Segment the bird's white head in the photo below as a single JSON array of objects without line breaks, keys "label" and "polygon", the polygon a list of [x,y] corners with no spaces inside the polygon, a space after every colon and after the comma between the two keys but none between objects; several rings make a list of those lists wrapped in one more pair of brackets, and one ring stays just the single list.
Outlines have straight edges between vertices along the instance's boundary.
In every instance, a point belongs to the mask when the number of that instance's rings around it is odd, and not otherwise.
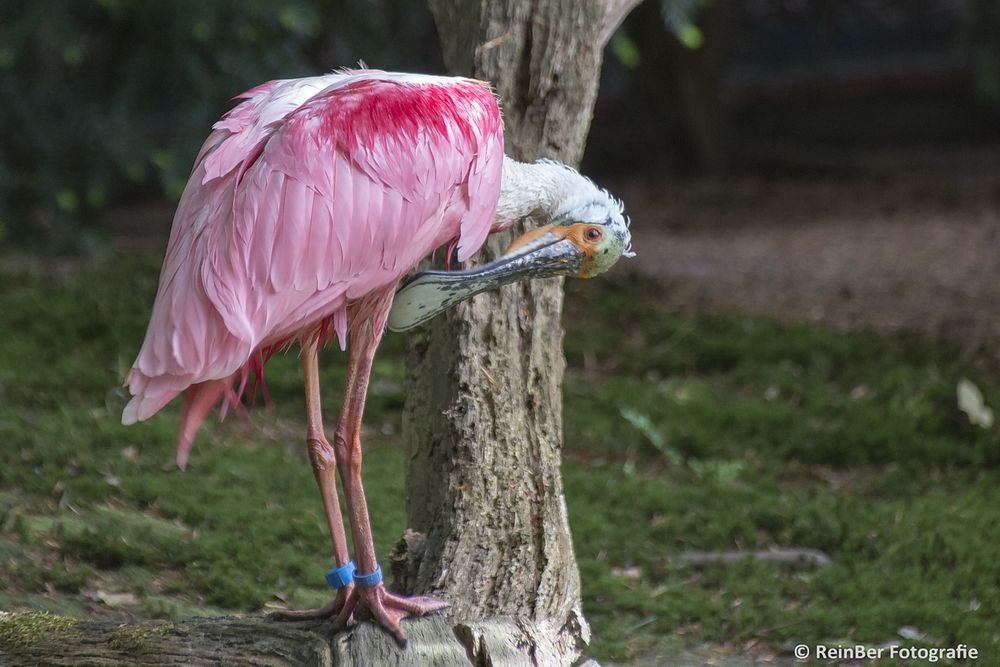
[{"label": "bird's white head", "polygon": [[621,257],[633,257],[628,219],[624,216],[622,203],[571,168],[558,162],[544,160],[531,164],[522,164],[506,158],[495,229],[502,229],[527,216],[532,216],[544,223],[515,239],[503,254],[494,261],[461,271],[429,271],[419,274],[398,292],[388,322],[389,329],[400,331],[416,326],[457,303],[483,291],[521,280],[558,276],[589,278],[607,271]]},{"label": "bird's white head", "polygon": [[512,243],[499,261],[514,261],[521,266],[524,277],[538,277],[561,275],[589,278],[607,271],[621,257],[633,257],[628,219],[624,216],[622,203],[571,167],[549,160],[540,160],[531,166],[543,168],[541,179],[547,196],[539,197],[540,205],[536,211],[547,224],[526,233]]}]

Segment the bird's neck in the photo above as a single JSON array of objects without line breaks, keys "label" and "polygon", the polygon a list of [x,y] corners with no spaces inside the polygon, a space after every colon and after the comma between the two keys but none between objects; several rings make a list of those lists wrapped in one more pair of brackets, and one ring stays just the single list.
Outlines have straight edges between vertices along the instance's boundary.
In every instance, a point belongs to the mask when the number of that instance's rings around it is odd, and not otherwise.
[{"label": "bird's neck", "polygon": [[503,166],[500,196],[498,201],[494,224],[494,229],[505,229],[525,217],[535,215],[550,218],[559,204],[573,194],[576,189],[590,185],[588,181],[574,170],[558,163],[550,162],[522,163],[505,156]]}]

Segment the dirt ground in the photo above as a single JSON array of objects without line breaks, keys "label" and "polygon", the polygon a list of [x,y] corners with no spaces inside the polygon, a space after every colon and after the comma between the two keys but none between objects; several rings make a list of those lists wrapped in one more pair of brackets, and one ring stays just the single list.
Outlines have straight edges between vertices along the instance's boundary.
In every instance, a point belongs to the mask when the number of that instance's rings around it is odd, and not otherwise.
[{"label": "dirt ground", "polygon": [[788,320],[822,322],[838,327],[870,327],[880,330],[914,329],[974,343],[1000,336],[1000,145],[945,151],[906,150],[813,160],[794,177],[743,177],[721,182],[647,178],[606,184],[624,202],[631,217],[637,268],[664,281],[670,306],[699,312],[736,311]]},{"label": "dirt ground", "polygon": [[[816,321],[842,328],[872,327],[878,330],[914,329],[975,344],[1000,337],[1000,145],[941,150],[914,149],[845,154],[780,155],[783,176],[760,177],[744,176],[722,181],[688,180],[649,176],[599,180],[624,202],[633,223],[636,268],[665,282],[669,307],[696,312],[736,311],[794,321]],[[152,205],[112,211],[107,220],[118,250],[163,252],[172,212],[167,206]]]}]

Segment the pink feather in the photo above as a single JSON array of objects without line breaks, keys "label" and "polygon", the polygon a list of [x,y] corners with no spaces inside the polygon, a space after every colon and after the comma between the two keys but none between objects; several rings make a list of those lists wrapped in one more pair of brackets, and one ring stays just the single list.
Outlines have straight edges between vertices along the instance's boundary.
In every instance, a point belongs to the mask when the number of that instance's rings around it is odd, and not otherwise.
[{"label": "pink feather", "polygon": [[399,74],[362,70],[305,79],[268,82],[239,96],[244,100],[215,124],[198,157],[176,213],[147,334],[127,381],[132,397],[121,416],[124,424],[148,419],[181,392],[187,391],[178,440],[178,462],[185,463],[199,425],[214,405],[232,393],[234,384],[242,379],[235,401],[251,371],[262,382],[264,364],[274,351],[299,338],[336,336],[345,348],[351,320],[377,315],[353,312],[352,305],[366,295],[391,288],[423,258],[445,243],[456,242],[462,262],[480,247],[490,232],[499,192],[503,152],[502,121],[495,97],[487,86],[474,80]]}]

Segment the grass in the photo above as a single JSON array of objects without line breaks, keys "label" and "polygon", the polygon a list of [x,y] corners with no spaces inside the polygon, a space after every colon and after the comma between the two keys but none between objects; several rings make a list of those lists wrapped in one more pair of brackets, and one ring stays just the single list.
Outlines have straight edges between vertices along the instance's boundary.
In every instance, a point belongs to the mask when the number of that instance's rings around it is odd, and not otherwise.
[{"label": "grass", "polygon": [[0,646],[6,645],[15,647],[26,646],[47,640],[57,640],[70,634],[78,622],[74,619],[42,612],[26,612],[17,614],[0,614]]},{"label": "grass", "polygon": [[[839,332],[735,317],[688,317],[661,309],[659,288],[635,276],[568,285],[565,486],[596,658],[623,662],[708,645],[735,652],[786,654],[798,642],[882,643],[910,625],[931,645],[971,644],[990,662],[1000,659],[1000,565],[994,555],[1000,540],[1000,431],[972,426],[956,407],[955,386],[962,377],[975,381],[992,407],[1000,407],[1000,375],[993,357],[914,337]],[[171,469],[176,406],[151,421],[126,429],[117,424],[124,397],[118,388],[142,337],[157,275],[155,258],[117,258],[63,274],[0,270],[0,589],[0,609],[31,609],[69,615],[168,618],[259,609],[273,601],[301,607],[326,601],[321,578],[329,547],[302,442],[301,386],[295,355],[278,358],[267,369],[275,407],[206,425],[186,474]],[[403,458],[398,442],[403,372],[400,336],[390,336],[379,358],[368,412],[365,469],[378,551],[386,555],[404,527]],[[680,552],[768,548],[776,545],[820,549],[834,561],[827,567],[745,561],[729,565],[689,565],[671,558]],[[341,354],[324,356],[324,404],[335,407],[343,376]]]}]

